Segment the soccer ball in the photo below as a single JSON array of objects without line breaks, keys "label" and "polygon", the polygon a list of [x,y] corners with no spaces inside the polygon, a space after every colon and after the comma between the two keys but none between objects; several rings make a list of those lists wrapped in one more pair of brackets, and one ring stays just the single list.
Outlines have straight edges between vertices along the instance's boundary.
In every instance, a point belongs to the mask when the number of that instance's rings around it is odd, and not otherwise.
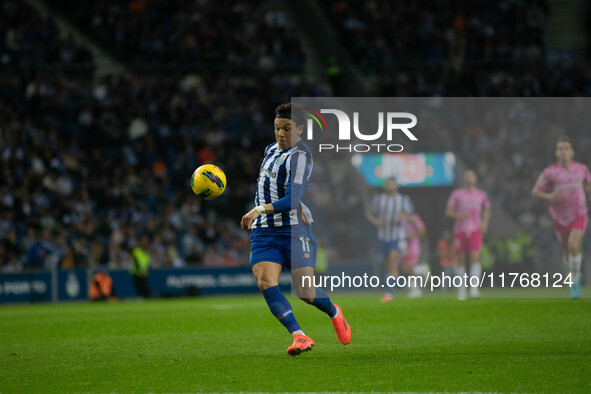
[{"label": "soccer ball", "polygon": [[219,197],[224,192],[226,185],[226,177],[223,171],[218,167],[212,164],[206,164],[197,168],[192,175],[191,180],[191,188],[196,195],[206,200],[210,200]]}]

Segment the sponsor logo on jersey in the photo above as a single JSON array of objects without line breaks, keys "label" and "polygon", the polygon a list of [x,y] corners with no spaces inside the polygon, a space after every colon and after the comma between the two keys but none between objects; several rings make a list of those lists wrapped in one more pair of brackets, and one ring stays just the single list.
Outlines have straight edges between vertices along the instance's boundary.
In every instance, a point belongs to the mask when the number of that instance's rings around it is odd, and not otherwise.
[{"label": "sponsor logo on jersey", "polygon": [[277,176],[277,172],[272,171],[262,168],[264,169],[261,169],[260,175],[264,177],[267,177],[275,179]]}]

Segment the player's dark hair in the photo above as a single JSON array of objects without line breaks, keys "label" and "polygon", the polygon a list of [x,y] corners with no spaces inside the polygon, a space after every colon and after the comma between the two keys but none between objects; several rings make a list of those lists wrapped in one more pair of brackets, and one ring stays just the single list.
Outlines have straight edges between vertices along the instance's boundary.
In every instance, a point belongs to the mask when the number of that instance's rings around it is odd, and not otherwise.
[{"label": "player's dark hair", "polygon": [[275,113],[275,118],[284,118],[291,119],[297,125],[304,125],[305,119],[304,109],[301,104],[288,102],[281,104],[276,108]]},{"label": "player's dark hair", "polygon": [[572,147],[573,145],[571,140],[568,136],[564,135],[561,136],[557,138],[557,144],[561,142],[568,142],[571,146]]}]

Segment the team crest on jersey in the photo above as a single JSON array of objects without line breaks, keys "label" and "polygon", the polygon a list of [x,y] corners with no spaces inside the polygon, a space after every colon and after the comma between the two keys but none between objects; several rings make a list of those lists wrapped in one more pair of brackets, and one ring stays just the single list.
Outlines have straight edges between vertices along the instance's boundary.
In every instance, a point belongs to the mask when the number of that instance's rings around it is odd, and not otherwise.
[{"label": "team crest on jersey", "polygon": [[286,158],[286,155],[284,154],[276,161],[276,165],[282,165],[284,162]]}]

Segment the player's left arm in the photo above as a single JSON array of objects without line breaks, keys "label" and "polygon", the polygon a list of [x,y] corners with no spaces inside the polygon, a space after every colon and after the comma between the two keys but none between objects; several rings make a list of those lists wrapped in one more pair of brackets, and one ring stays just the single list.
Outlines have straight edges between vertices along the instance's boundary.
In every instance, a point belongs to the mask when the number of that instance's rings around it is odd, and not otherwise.
[{"label": "player's left arm", "polygon": [[483,211],[483,213],[482,225],[481,230],[482,234],[486,234],[486,233],[488,230],[489,223],[491,215],[491,211],[490,208]]},{"label": "player's left arm", "polygon": [[378,204],[378,200],[379,196],[374,196],[374,198],[370,208],[366,210],[366,216],[367,220],[377,227],[382,227],[386,224],[385,223],[384,219],[378,217],[379,213]]},{"label": "player's left arm", "polygon": [[306,182],[310,181],[312,169],[312,161],[310,156],[304,151],[298,151],[291,155],[288,162],[286,163],[287,179],[285,196],[272,203],[275,212],[278,213],[287,212],[299,206],[304,195]]},{"label": "player's left arm", "polygon": [[402,209],[400,213],[400,217],[405,220],[413,223],[414,205],[409,196],[404,196],[403,205]]},{"label": "player's left arm", "polygon": [[586,174],[584,179],[583,182],[585,188],[590,195],[590,200],[591,198],[591,174],[589,171],[588,167],[585,166]]},{"label": "player's left arm", "polygon": [[488,228],[491,215],[490,202],[487,195],[486,197],[485,195],[485,199],[483,203],[483,214],[481,227],[481,231],[484,236],[488,230]]}]

